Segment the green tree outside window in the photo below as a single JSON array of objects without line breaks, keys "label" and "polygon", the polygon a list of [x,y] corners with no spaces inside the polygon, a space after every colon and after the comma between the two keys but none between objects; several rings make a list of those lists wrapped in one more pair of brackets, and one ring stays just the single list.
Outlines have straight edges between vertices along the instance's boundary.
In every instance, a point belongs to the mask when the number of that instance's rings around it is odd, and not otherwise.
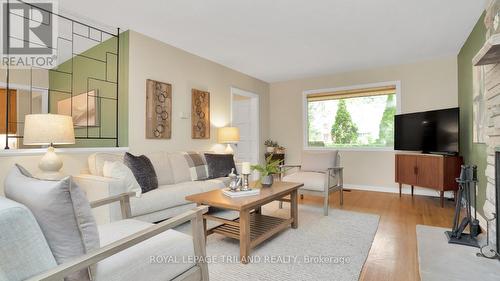
[{"label": "green tree outside window", "polygon": [[334,123],[331,129],[331,134],[333,142],[337,144],[356,144],[358,137],[358,129],[356,125],[353,121],[349,112],[347,108],[345,100],[340,99],[338,103],[338,107]]},{"label": "green tree outside window", "polygon": [[396,113],[396,106],[394,98],[394,94],[387,96],[386,106],[384,111],[382,117],[379,128],[379,138],[377,141],[377,143],[387,146],[392,146],[394,143],[394,116]]}]

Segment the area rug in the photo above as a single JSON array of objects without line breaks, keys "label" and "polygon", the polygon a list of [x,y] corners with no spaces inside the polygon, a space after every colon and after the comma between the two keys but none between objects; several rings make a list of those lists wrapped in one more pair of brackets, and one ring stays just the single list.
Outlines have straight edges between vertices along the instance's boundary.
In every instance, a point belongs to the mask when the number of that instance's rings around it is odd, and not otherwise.
[{"label": "area rug", "polygon": [[[288,229],[260,245],[251,252],[251,263],[247,264],[238,263],[239,247],[238,241],[215,234],[209,236],[207,242],[207,255],[209,259],[209,272],[211,280],[345,280],[358,280],[361,271],[368,254],[378,227],[379,216],[375,215],[331,209],[328,217],[323,216],[323,208],[299,205],[299,229]],[[263,214],[271,214],[275,216],[289,216],[289,210],[285,205],[284,209],[279,209],[275,203],[266,205],[263,209]]]},{"label": "area rug", "polygon": [[483,281],[496,280],[500,280],[500,262],[497,260],[493,260],[477,257],[476,253],[480,252],[478,248],[471,247],[454,244],[448,244],[444,232],[450,229],[445,228],[417,225],[416,229],[418,245],[418,252],[420,275],[422,281],[432,281],[451,280],[462,281],[479,280]]}]

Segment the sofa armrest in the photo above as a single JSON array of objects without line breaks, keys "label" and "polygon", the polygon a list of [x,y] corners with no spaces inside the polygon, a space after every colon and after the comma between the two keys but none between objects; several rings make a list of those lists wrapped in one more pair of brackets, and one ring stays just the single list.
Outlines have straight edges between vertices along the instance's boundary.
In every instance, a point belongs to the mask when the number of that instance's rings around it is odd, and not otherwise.
[{"label": "sofa armrest", "polygon": [[128,192],[125,185],[122,180],[118,179],[99,176],[88,174],[82,174],[73,177],[74,181],[84,190],[89,200],[92,201],[105,198],[112,196],[117,195]]},{"label": "sofa armrest", "polygon": [[61,280],[65,277],[70,274],[86,268],[113,255],[129,248],[155,236],[167,230],[175,227],[183,223],[190,221],[193,228],[193,240],[197,264],[201,271],[202,280],[208,280],[208,268],[204,258],[206,256],[204,231],[202,215],[208,211],[208,206],[201,206],[194,209],[167,220],[124,238],[65,263],[61,264],[54,268],[45,272],[28,279],[28,281],[42,280],[44,281]]},{"label": "sofa armrest", "polygon": [[[88,200],[92,202],[93,201],[99,200],[128,192],[126,189],[126,185],[121,180],[112,178],[87,174],[81,174],[73,177],[74,181],[83,189],[86,194]],[[121,219],[120,208],[119,204],[113,204],[93,209],[93,213],[98,225],[110,223],[112,221]]]}]

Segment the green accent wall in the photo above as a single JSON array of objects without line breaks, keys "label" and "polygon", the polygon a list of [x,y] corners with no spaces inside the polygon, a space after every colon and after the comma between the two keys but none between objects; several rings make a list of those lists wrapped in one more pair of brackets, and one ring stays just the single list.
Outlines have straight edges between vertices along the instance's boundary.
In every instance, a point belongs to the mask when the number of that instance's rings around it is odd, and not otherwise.
[{"label": "green accent wall", "polygon": [[486,197],[486,188],[487,180],[485,175],[486,163],[486,144],[473,143],[472,139],[473,135],[472,131],[473,105],[472,101],[473,91],[473,83],[472,60],[483,45],[485,40],[486,29],[483,22],[485,14],[483,13],[466,41],[462,47],[457,58],[458,66],[458,101],[460,109],[460,125],[461,129],[460,142],[460,150],[466,164],[474,164],[478,166],[478,174],[479,180],[477,200],[477,212],[484,216],[483,207]]},{"label": "green accent wall", "polygon": [[49,108],[49,113],[58,113],[58,102],[69,98],[73,91],[73,96],[96,89],[100,98],[97,99],[100,124],[96,127],[82,128],[75,128],[75,137],[86,137],[88,132],[89,139],[77,139],[76,144],[67,147],[115,147],[117,142],[113,139],[97,139],[100,138],[112,138],[116,136],[116,79],[117,63],[119,63],[118,89],[118,128],[119,146],[128,146],[128,102],[129,44],[129,31],[120,33],[119,62],[116,57],[117,49],[117,38],[113,37],[66,61],[58,65],[56,71],[49,71],[49,87],[50,91]]}]

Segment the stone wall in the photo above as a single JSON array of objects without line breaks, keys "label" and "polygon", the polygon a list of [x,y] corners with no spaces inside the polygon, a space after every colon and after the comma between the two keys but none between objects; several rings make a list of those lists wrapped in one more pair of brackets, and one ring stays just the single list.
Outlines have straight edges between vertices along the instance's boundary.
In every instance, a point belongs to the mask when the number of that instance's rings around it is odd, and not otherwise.
[{"label": "stone wall", "polygon": [[[486,217],[486,219],[491,219],[495,210],[495,203],[496,199],[495,194],[495,148],[500,146],[500,63],[484,66],[484,87],[485,93],[484,97],[486,102],[487,116],[487,121],[488,125],[486,133],[487,133],[486,141],[487,147],[487,167],[485,173],[487,178],[486,199],[483,209]],[[490,242],[494,247],[496,244],[496,219],[490,223]]]}]

